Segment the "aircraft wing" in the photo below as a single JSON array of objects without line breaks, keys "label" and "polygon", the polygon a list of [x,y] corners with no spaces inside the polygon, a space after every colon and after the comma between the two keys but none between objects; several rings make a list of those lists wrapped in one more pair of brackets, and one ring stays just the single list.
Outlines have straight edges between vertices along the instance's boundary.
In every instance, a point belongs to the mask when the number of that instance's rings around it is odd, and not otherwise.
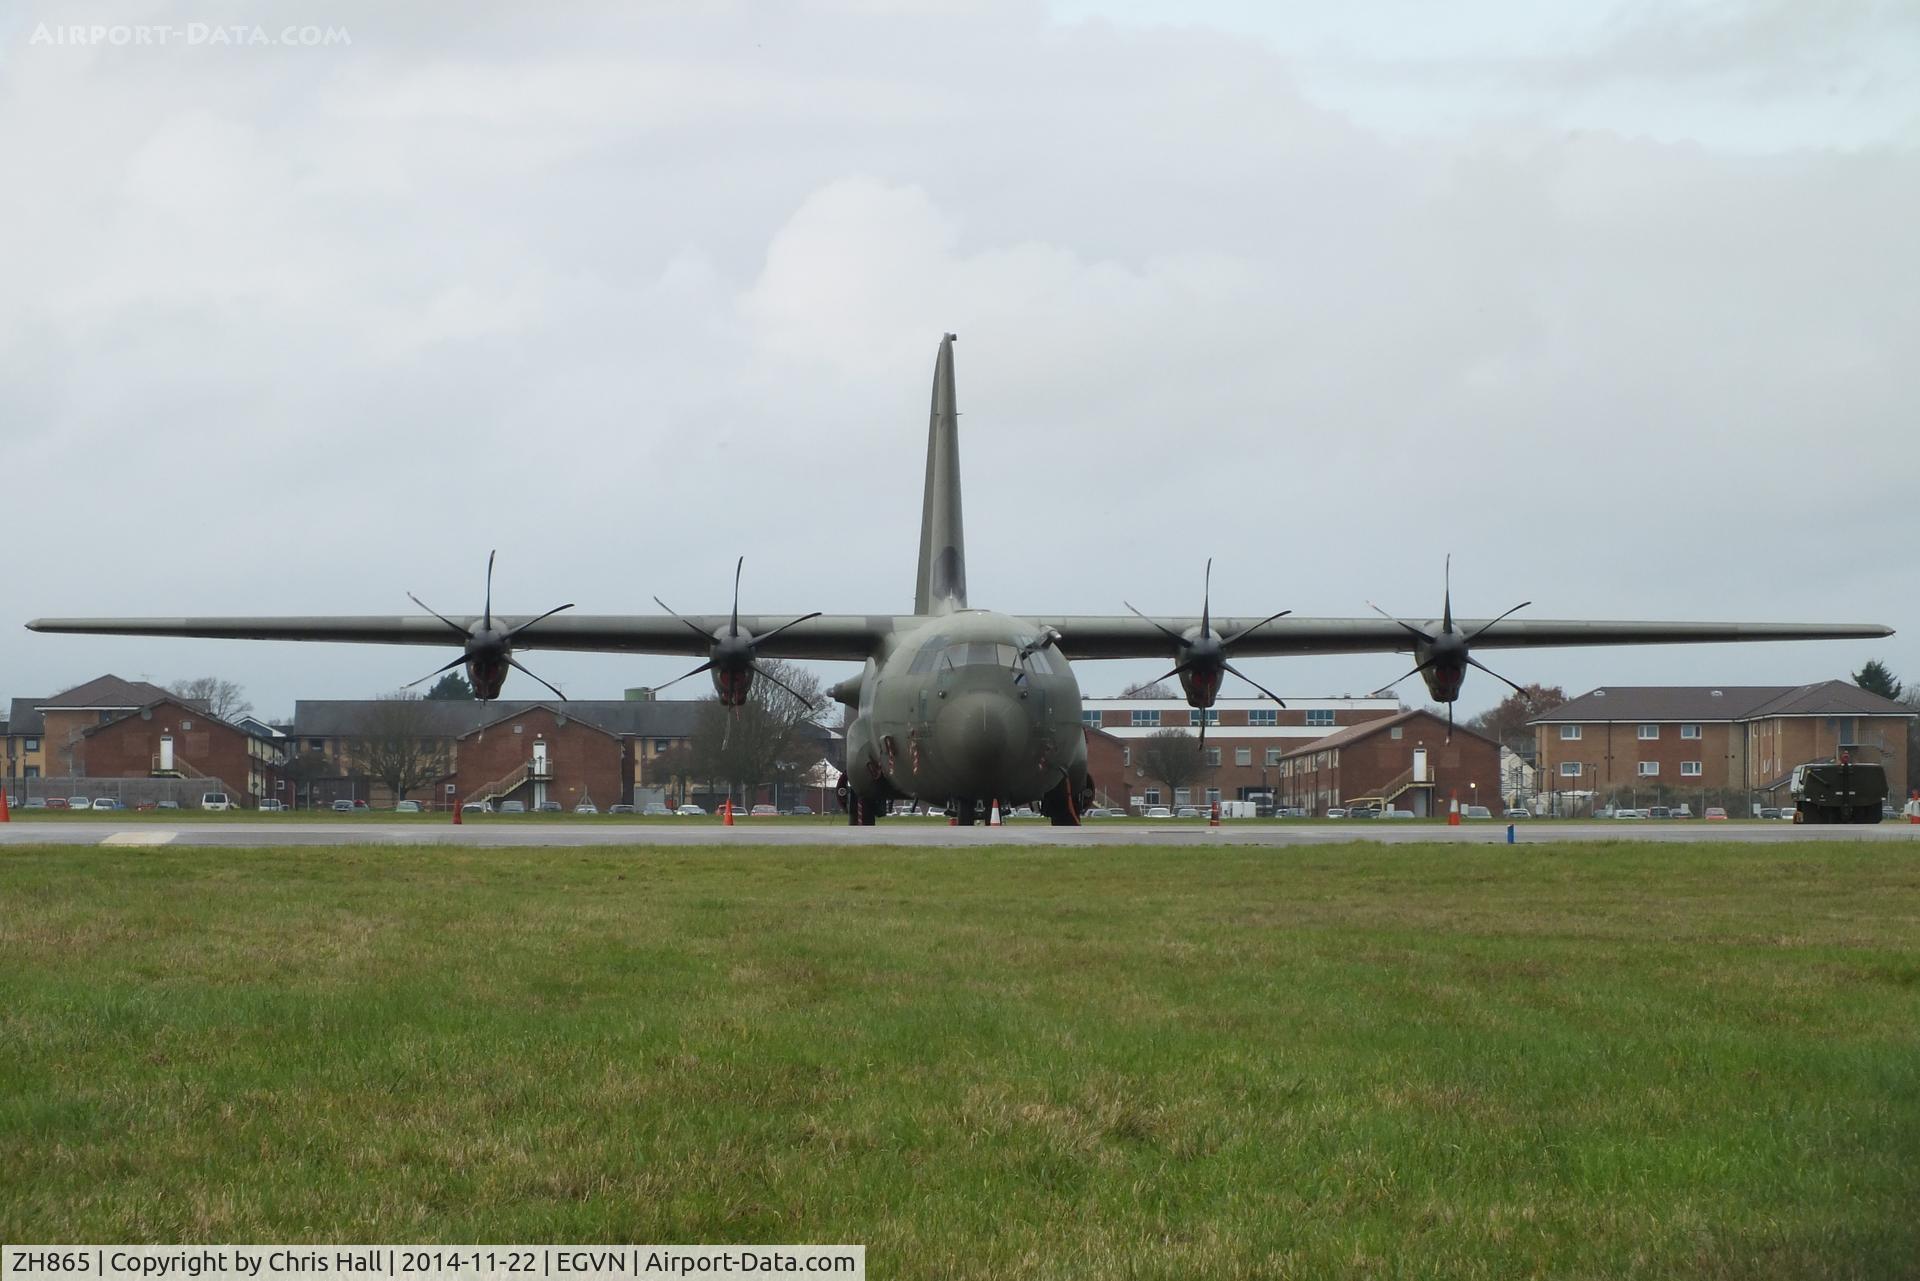
[{"label": "aircraft wing", "polygon": [[[1839,639],[1876,639],[1892,635],[1892,628],[1871,624],[1540,620],[1507,618],[1472,643],[1475,649]],[[1310,618],[1290,616],[1268,622],[1230,645],[1235,658],[1412,651],[1413,638],[1401,624],[1384,618]],[[1070,660],[1168,657],[1174,647],[1156,623],[1178,635],[1200,627],[1199,617],[1063,616],[1032,619],[1061,633],[1057,645]],[[1210,620],[1213,631],[1224,639],[1255,625],[1261,619],[1215,616]],[[1493,620],[1454,619],[1454,626],[1469,636]],[[1439,630],[1439,621],[1409,620],[1431,632]]]},{"label": "aircraft wing", "polygon": [[[458,647],[461,639],[433,616],[213,617],[165,618],[48,618],[29,621],[28,629],[48,633],[294,641]],[[715,634],[726,631],[730,618],[722,615],[646,616],[625,615],[580,615],[569,613],[546,618],[515,641],[515,650],[553,650],[707,656]],[[886,637],[913,620],[887,615],[821,615],[790,626],[759,649],[764,657],[823,660],[862,661],[878,652]],[[792,616],[740,616],[741,626],[758,637],[792,622]],[[510,630],[534,617],[495,614],[493,624]],[[455,614],[449,620],[471,630],[480,616]]]}]

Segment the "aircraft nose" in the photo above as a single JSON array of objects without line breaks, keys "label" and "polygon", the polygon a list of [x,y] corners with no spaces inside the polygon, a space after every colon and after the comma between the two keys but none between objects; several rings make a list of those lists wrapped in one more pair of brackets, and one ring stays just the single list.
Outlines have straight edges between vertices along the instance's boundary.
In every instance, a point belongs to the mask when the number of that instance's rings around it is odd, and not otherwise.
[{"label": "aircraft nose", "polygon": [[960,695],[939,715],[937,729],[941,746],[969,768],[982,769],[996,767],[1025,748],[1027,737],[1026,719],[1012,700],[1002,695],[976,691]]}]

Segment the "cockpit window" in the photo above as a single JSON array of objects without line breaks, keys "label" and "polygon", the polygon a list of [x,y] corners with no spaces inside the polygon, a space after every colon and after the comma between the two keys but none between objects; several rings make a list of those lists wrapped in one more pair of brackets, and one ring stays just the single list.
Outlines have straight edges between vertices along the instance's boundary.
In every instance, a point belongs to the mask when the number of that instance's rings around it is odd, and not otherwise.
[{"label": "cockpit window", "polygon": [[948,646],[943,636],[935,636],[928,639],[922,646],[911,661],[908,670],[910,674],[924,674],[932,672],[940,655]]}]

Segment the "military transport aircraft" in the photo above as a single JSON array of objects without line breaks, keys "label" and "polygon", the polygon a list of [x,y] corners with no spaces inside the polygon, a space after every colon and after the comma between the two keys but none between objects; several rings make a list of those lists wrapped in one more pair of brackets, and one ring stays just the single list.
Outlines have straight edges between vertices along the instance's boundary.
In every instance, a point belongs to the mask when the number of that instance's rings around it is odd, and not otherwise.
[{"label": "military transport aircraft", "polygon": [[965,571],[952,333],[939,344],[933,386],[916,590],[912,614],[742,616],[738,609],[739,566],[731,614],[683,616],[665,608],[665,616],[577,615],[565,606],[531,617],[492,614],[490,557],[485,608],[476,616],[430,616],[41,619],[27,625],[41,632],[427,645],[462,643],[462,652],[440,671],[463,665],[479,698],[497,698],[509,668],[529,673],[513,655],[521,649],[682,654],[705,658],[688,676],[707,671],[722,703],[744,704],[764,658],[857,661],[863,669],[831,692],[853,711],[846,738],[846,797],[850,823],[868,826],[887,800],[907,798],[946,803],[963,824],[981,820],[989,804],[1035,804],[1058,825],[1074,825],[1092,799],[1079,689],[1069,661],[1167,656],[1192,707],[1210,707],[1238,658],[1360,652],[1408,652],[1430,693],[1451,708],[1469,666],[1490,673],[1473,651],[1509,647],[1885,637],[1892,629],[1877,625],[1555,621],[1454,619],[1448,586],[1441,619],[1418,625],[1392,618],[1213,617],[1206,594],[1198,617],[1103,616],[1019,618],[969,606]]}]

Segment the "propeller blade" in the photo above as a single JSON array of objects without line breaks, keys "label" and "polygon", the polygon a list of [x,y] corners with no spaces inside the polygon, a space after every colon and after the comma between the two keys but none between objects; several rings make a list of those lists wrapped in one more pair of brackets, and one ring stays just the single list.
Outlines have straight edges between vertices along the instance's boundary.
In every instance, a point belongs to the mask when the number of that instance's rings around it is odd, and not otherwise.
[{"label": "propeller blade", "polygon": [[1198,751],[1204,761],[1205,749],[1205,740],[1209,717],[1207,713],[1208,709],[1194,709],[1200,720]]},{"label": "propeller blade", "polygon": [[1446,742],[1450,743],[1454,725],[1454,706],[1451,701],[1447,703],[1447,717]]},{"label": "propeller blade", "polygon": [[1511,680],[1494,671],[1479,660],[1469,655],[1466,660],[1468,664],[1507,684],[1519,693],[1531,704],[1532,699],[1527,690]]},{"label": "propeller blade", "polygon": [[1186,670],[1189,664],[1185,663],[1181,663],[1171,670],[1150,682],[1148,684],[1157,684],[1168,679],[1176,677]]},{"label": "propeller blade", "polygon": [[681,622],[705,641],[712,642],[715,638],[714,636],[671,609],[658,596],[653,597],[656,604],[675,619]]},{"label": "propeller blade", "polygon": [[1424,631],[1389,614],[1371,601],[1366,601],[1368,607],[1385,618],[1401,627],[1416,638],[1431,644],[1434,638]]},{"label": "propeller blade", "polygon": [[1207,562],[1203,583],[1203,597],[1202,638],[1210,636],[1210,587],[1211,557]]},{"label": "propeller blade", "polygon": [[485,605],[483,617],[485,629],[491,631],[491,581],[497,549],[490,550],[486,579]]},{"label": "propeller blade", "polygon": [[1477,629],[1466,638],[1470,641],[1474,640],[1488,631],[1496,624],[1529,605],[1533,602],[1526,601],[1510,609]]},{"label": "propeller blade", "polygon": [[538,623],[560,612],[575,607],[571,602],[550,610],[512,629],[506,634],[509,640],[519,635]]},{"label": "propeller blade", "polygon": [[1289,610],[1280,611],[1254,624],[1242,629],[1231,636],[1222,639],[1223,647],[1230,646],[1242,639],[1253,632],[1282,617],[1289,615],[1293,611]]},{"label": "propeller blade", "polygon": [[1443,633],[1453,632],[1451,609],[1450,582],[1450,552],[1445,559],[1444,579],[1443,614]]},{"label": "propeller blade", "polygon": [[756,646],[805,621],[821,616],[821,611],[814,612],[798,617],[767,633],[755,639]]},{"label": "propeller blade", "polygon": [[1262,685],[1255,681],[1230,663],[1224,663],[1224,669],[1246,683],[1257,689],[1282,707],[1286,707],[1285,701]]},{"label": "propeller blade", "polygon": [[533,672],[520,662],[509,654],[506,658],[507,663],[515,669],[535,680],[549,689],[562,701],[566,701],[566,695],[560,689]]},{"label": "propeller blade", "polygon": [[412,688],[435,678],[462,665],[466,662],[465,653],[418,680],[409,683],[402,688]]},{"label": "propeller blade", "polygon": [[1123,601],[1123,605],[1143,620],[1184,648],[1190,647],[1192,642],[1186,638],[1147,616],[1127,602]]},{"label": "propeller blade", "polygon": [[464,637],[468,635],[467,629],[434,610],[409,591],[406,595],[419,607],[449,626],[452,630]]},{"label": "propeller blade", "polygon": [[809,709],[816,707],[816,700],[808,698],[774,676],[758,663],[753,663],[751,669],[755,674],[782,689]]},{"label": "propeller blade", "polygon": [[1374,691],[1374,696],[1379,696],[1384,694],[1406,679],[1423,671],[1428,667],[1430,663],[1422,662],[1398,678]]},{"label": "propeller blade", "polygon": [[658,692],[690,677],[700,674],[709,670],[714,666],[710,660],[681,675],[661,685],[654,687],[654,693]]},{"label": "propeller blade", "polygon": [[739,586],[744,560],[743,554],[737,561],[729,636],[734,637],[739,636],[738,615]]}]

